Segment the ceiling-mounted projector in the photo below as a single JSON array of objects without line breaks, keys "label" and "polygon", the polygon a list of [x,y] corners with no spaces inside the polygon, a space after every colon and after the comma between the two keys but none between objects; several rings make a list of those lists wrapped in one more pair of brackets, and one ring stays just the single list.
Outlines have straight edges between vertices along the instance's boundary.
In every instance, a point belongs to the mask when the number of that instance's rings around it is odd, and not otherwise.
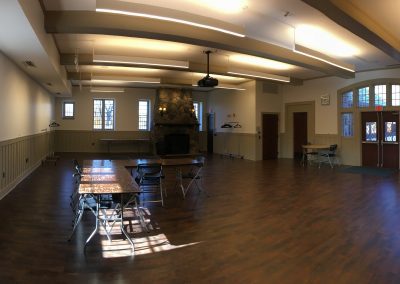
[{"label": "ceiling-mounted projector", "polygon": [[198,81],[198,86],[201,87],[214,87],[218,85],[218,80],[207,75],[207,76]]},{"label": "ceiling-mounted projector", "polygon": [[211,52],[210,50],[203,52],[207,54],[207,75],[203,78],[198,81],[198,86],[201,87],[214,87],[218,85],[218,80],[214,78],[210,77],[209,72],[209,56]]}]

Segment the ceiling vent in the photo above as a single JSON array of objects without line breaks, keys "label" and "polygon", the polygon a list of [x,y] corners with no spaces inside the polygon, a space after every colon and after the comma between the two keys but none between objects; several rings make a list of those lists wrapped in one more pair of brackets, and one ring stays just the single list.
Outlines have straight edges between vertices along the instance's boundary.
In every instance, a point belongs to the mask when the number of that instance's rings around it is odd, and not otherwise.
[{"label": "ceiling vent", "polygon": [[23,61],[23,65],[28,68],[36,68],[36,66],[32,61],[28,60],[27,61]]},{"label": "ceiling vent", "polygon": [[209,72],[209,57],[210,53],[213,53],[210,50],[203,52],[206,53],[207,57],[207,74],[205,77],[198,81],[198,86],[201,87],[214,87],[218,85],[218,80],[214,78],[210,77]]}]

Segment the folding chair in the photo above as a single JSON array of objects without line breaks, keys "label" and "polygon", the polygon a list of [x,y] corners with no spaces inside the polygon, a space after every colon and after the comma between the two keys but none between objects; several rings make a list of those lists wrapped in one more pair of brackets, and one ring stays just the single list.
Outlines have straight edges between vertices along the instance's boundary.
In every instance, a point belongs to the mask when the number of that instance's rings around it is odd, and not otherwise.
[{"label": "folding chair", "polygon": [[104,229],[109,240],[110,238],[107,228],[107,217],[106,210],[109,208],[110,204],[108,201],[104,202],[102,200],[102,196],[98,196],[97,199],[93,196],[89,194],[79,194],[79,187],[82,175],[82,169],[77,161],[78,160],[73,160],[74,169],[73,178],[73,192],[70,196],[70,206],[72,210],[73,214],[72,224],[73,228],[68,240],[71,241],[74,234],[75,234],[77,227],[81,221],[85,210],[90,210],[96,217],[100,213],[97,211],[102,211],[103,220],[100,224]]},{"label": "folding chair", "polygon": [[[310,164],[311,163],[318,161],[318,152],[311,149],[304,149],[305,152],[304,153],[305,157],[304,156],[303,159],[305,158],[308,163]],[[312,145],[312,143],[308,142],[307,145]]]},{"label": "folding chair", "polygon": [[[185,198],[187,193],[193,184],[198,188],[199,192],[201,192],[203,188],[203,181],[201,173],[202,169],[203,169],[204,163],[203,161],[199,161],[198,163],[194,163],[194,164],[183,167],[178,168],[177,170],[176,177],[183,194],[183,198]],[[189,180],[185,187],[184,185],[184,180]]]},{"label": "folding chair", "polygon": [[329,150],[324,152],[321,152],[320,155],[319,168],[321,164],[321,162],[325,162],[329,163],[331,168],[333,168],[334,163],[338,164],[338,160],[336,152],[337,150],[337,144],[332,144],[334,145],[330,145]]},{"label": "folding chair", "polygon": [[162,182],[163,177],[162,167],[161,163],[149,163],[147,164],[139,164],[137,167],[137,175],[135,179],[139,186],[141,192],[140,194],[142,203],[156,202],[160,202],[164,207],[164,193]]}]

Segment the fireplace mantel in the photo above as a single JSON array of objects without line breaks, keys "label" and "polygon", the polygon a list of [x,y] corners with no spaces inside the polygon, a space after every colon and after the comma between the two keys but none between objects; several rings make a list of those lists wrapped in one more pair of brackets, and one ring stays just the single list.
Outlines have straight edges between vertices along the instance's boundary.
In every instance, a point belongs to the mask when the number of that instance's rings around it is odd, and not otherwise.
[{"label": "fireplace mantel", "polygon": [[[157,155],[191,154],[197,154],[199,151],[199,124],[195,114],[193,104],[192,91],[187,89],[167,88],[160,88],[157,92],[153,111],[152,138]],[[167,109],[162,112],[158,111],[162,108]]]}]

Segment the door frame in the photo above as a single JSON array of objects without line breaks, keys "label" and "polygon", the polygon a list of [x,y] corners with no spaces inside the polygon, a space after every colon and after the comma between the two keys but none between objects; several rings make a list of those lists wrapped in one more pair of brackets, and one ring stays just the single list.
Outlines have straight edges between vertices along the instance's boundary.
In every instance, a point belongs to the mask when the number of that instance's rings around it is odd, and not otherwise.
[{"label": "door frame", "polygon": [[294,145],[293,141],[294,137],[293,132],[293,112],[307,112],[307,135],[308,141],[315,141],[315,101],[303,101],[305,102],[287,103],[285,105],[285,131],[281,141],[284,146],[281,150],[281,157],[289,158],[293,158],[294,153],[293,152]]},{"label": "door frame", "polygon": [[[363,120],[363,114],[366,113],[380,114],[377,119],[377,126],[378,152],[377,169],[382,167],[382,161],[384,164],[383,155],[383,145],[378,143],[382,143],[381,139],[383,139],[382,135],[384,135],[383,129],[384,125],[382,124],[384,120],[383,117],[383,113],[391,113],[396,112],[397,114],[397,140],[399,140],[400,114],[400,110],[384,110],[380,111],[374,110],[369,110],[365,111],[360,111],[359,130],[360,128],[360,164],[362,167],[364,163],[363,158],[364,145],[363,144],[364,127]],[[400,144],[396,144],[398,148],[397,166],[396,170],[400,168]],[[382,147],[380,151],[379,147]],[[381,166],[378,166],[380,162]],[[398,143],[400,141],[395,141]]]},{"label": "door frame", "polygon": [[280,158],[280,150],[281,146],[280,144],[281,140],[280,133],[280,123],[281,119],[280,114],[279,112],[261,112],[261,130],[257,130],[259,138],[261,141],[261,160],[263,160],[264,155],[263,150],[264,152],[264,146],[263,133],[264,129],[263,118],[264,114],[267,114],[276,115],[278,119],[278,124],[277,143],[277,148],[278,153],[277,158]]}]

